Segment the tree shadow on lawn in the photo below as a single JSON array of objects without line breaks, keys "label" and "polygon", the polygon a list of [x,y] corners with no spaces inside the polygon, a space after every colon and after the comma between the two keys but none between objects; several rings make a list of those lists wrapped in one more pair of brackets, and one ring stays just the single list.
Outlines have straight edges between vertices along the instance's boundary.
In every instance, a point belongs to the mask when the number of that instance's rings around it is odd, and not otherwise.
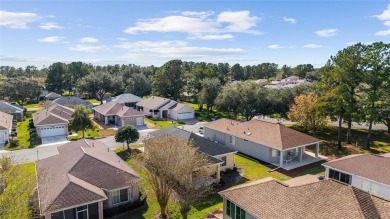
[{"label": "tree shadow on lawn", "polygon": [[110,219],[147,219],[142,215],[144,214],[148,211],[149,207],[148,203],[146,202],[144,205],[139,208],[132,211],[127,212],[122,214],[111,217],[108,218]]}]

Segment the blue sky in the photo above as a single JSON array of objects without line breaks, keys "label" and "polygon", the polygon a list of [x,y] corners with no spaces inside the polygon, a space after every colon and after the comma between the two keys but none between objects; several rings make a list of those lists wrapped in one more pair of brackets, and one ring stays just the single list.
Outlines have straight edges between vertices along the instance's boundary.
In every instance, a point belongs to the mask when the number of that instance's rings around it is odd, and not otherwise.
[{"label": "blue sky", "polygon": [[243,65],[252,65],[264,62],[273,62],[281,65],[286,64],[291,66],[310,63],[317,67],[323,66],[331,55],[335,55],[338,51],[356,42],[371,43],[377,41],[389,42],[390,34],[390,1],[243,1],[207,1],[203,0],[191,1],[176,0],[166,1],[139,0],[129,1],[0,1],[0,65],[10,65],[18,67],[33,65],[41,68],[57,61],[65,62],[78,61],[102,65],[109,64],[118,64],[161,65],[168,60],[177,59],[192,61],[239,63]]}]

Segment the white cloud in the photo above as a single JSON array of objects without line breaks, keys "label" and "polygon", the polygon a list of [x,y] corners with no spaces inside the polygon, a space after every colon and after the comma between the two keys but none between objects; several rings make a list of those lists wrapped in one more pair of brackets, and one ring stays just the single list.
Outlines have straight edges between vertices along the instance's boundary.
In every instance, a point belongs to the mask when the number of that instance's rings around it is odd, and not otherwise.
[{"label": "white cloud", "polygon": [[211,40],[219,40],[230,39],[234,38],[234,36],[230,34],[208,34],[206,35],[193,35],[188,38],[190,39],[194,39]]},{"label": "white cloud", "polygon": [[75,46],[68,48],[72,51],[84,52],[93,53],[105,51],[109,50],[108,49],[106,46],[102,45],[97,45],[95,46],[87,45],[80,44]]},{"label": "white cloud", "polygon": [[283,19],[286,23],[287,22],[291,24],[293,24],[297,23],[297,20],[293,18],[283,17]]},{"label": "white cloud", "polygon": [[38,41],[48,43],[53,43],[60,42],[63,38],[64,40],[64,37],[56,36],[50,36],[52,37],[48,37],[37,39]]},{"label": "white cloud", "polygon": [[312,49],[324,47],[322,45],[314,44],[307,44],[302,47],[307,48],[311,48]]},{"label": "white cloud", "polygon": [[15,29],[25,29],[29,26],[26,24],[34,22],[40,19],[40,18],[37,14],[33,13],[23,12],[16,12],[0,11],[0,25]]},{"label": "white cloud", "polygon": [[390,29],[388,29],[386,30],[378,31],[374,34],[377,36],[386,36],[390,35]]},{"label": "white cloud", "polygon": [[78,41],[81,43],[95,43],[99,41],[99,40],[93,37],[86,37],[82,38]]},{"label": "white cloud", "polygon": [[273,49],[281,49],[285,47],[283,47],[278,44],[271,44],[273,45],[269,45],[268,48]]},{"label": "white cloud", "polygon": [[210,11],[202,12],[184,11],[177,15],[170,15],[165,17],[159,18],[143,19],[136,22],[136,25],[128,28],[124,31],[129,34],[137,34],[143,32],[151,32],[151,31],[164,33],[171,32],[180,32],[189,34],[189,37],[196,38],[196,36],[201,36],[197,39],[202,39],[202,36],[209,36],[203,38],[208,39],[219,39],[223,38],[228,39],[231,37],[222,33],[231,33],[236,32],[254,34],[261,34],[261,32],[253,29],[260,18],[254,16],[250,16],[250,11],[223,12],[216,16],[213,16],[214,12]]},{"label": "white cloud", "polygon": [[47,23],[42,23],[40,24],[40,28],[46,30],[58,29],[62,29],[62,27],[55,23],[49,22]]},{"label": "white cloud", "polygon": [[126,38],[115,38],[119,41],[128,41],[128,39]]},{"label": "white cloud", "polygon": [[339,29],[333,28],[335,29],[328,29],[320,30],[315,32],[318,36],[323,37],[328,37],[335,36],[337,34],[338,30]]},{"label": "white cloud", "polygon": [[[376,17],[376,18],[382,21],[384,21],[384,25],[389,26],[390,26],[390,4],[389,4],[386,9],[381,13],[383,14],[375,15],[373,16]],[[385,30],[378,31],[374,34],[377,36],[386,36],[390,35],[390,29]]]},{"label": "white cloud", "polygon": [[220,48],[200,47],[192,46],[188,45],[186,41],[139,41],[135,42],[123,42],[115,46],[116,47],[126,49],[133,53],[126,55],[129,56],[136,57],[143,56],[148,57],[171,58],[176,58],[191,57],[193,58],[211,56],[216,56],[237,54],[241,54],[245,52],[242,48]]}]

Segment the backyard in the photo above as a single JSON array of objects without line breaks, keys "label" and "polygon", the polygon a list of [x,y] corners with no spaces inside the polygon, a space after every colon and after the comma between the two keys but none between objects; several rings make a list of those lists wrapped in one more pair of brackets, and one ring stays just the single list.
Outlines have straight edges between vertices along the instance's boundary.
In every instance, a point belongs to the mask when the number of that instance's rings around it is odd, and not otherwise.
[{"label": "backyard", "polygon": [[203,106],[203,110],[201,112],[199,109],[199,105],[195,103],[183,102],[183,104],[185,104],[195,109],[195,117],[200,121],[212,121],[212,118],[218,117],[220,118],[238,119],[242,118],[241,116],[237,116],[237,118],[232,114],[230,113],[226,113],[217,111],[214,106],[213,111],[208,114],[207,113],[206,109],[206,105]]},{"label": "backyard", "polygon": [[[240,155],[235,155],[235,161],[241,176],[236,172],[225,174],[222,179],[229,177],[234,177],[236,179],[235,185],[268,177],[273,177],[283,181],[291,178],[278,172],[267,172],[271,169],[267,166],[259,163],[258,162]],[[147,206],[137,211],[116,217],[116,219],[154,218],[159,212],[159,206],[152,190],[145,170],[136,165],[134,157],[136,152],[133,150],[131,158],[128,151],[117,150],[117,154],[136,170],[142,178],[141,184],[147,193]],[[204,218],[209,213],[215,210],[222,208],[222,198],[217,194],[212,194],[193,205],[189,214],[188,218]],[[170,201],[169,206],[170,218],[181,218],[178,204],[173,201]],[[225,187],[221,186],[224,190]],[[217,187],[216,189],[222,189]]]},{"label": "backyard", "polygon": [[6,150],[14,150],[27,149],[32,148],[42,143],[39,137],[37,136],[36,131],[29,131],[32,126],[32,118],[28,118],[21,122],[17,122],[17,137],[13,137],[15,141],[11,140],[5,147]]}]

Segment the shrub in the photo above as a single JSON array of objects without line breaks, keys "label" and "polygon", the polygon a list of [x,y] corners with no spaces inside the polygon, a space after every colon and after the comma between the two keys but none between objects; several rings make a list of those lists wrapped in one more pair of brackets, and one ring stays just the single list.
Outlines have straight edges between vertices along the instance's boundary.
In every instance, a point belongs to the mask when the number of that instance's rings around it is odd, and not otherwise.
[{"label": "shrub", "polygon": [[75,141],[79,140],[79,137],[75,136],[72,136],[68,137],[68,140],[71,141]]},{"label": "shrub", "polygon": [[235,165],[233,168],[234,173],[235,172],[237,171],[237,167]]},{"label": "shrub", "polygon": [[19,140],[11,140],[10,143],[10,147],[15,147],[19,145]]},{"label": "shrub", "polygon": [[230,168],[228,168],[225,170],[225,174],[228,174],[233,172],[234,171]]}]

